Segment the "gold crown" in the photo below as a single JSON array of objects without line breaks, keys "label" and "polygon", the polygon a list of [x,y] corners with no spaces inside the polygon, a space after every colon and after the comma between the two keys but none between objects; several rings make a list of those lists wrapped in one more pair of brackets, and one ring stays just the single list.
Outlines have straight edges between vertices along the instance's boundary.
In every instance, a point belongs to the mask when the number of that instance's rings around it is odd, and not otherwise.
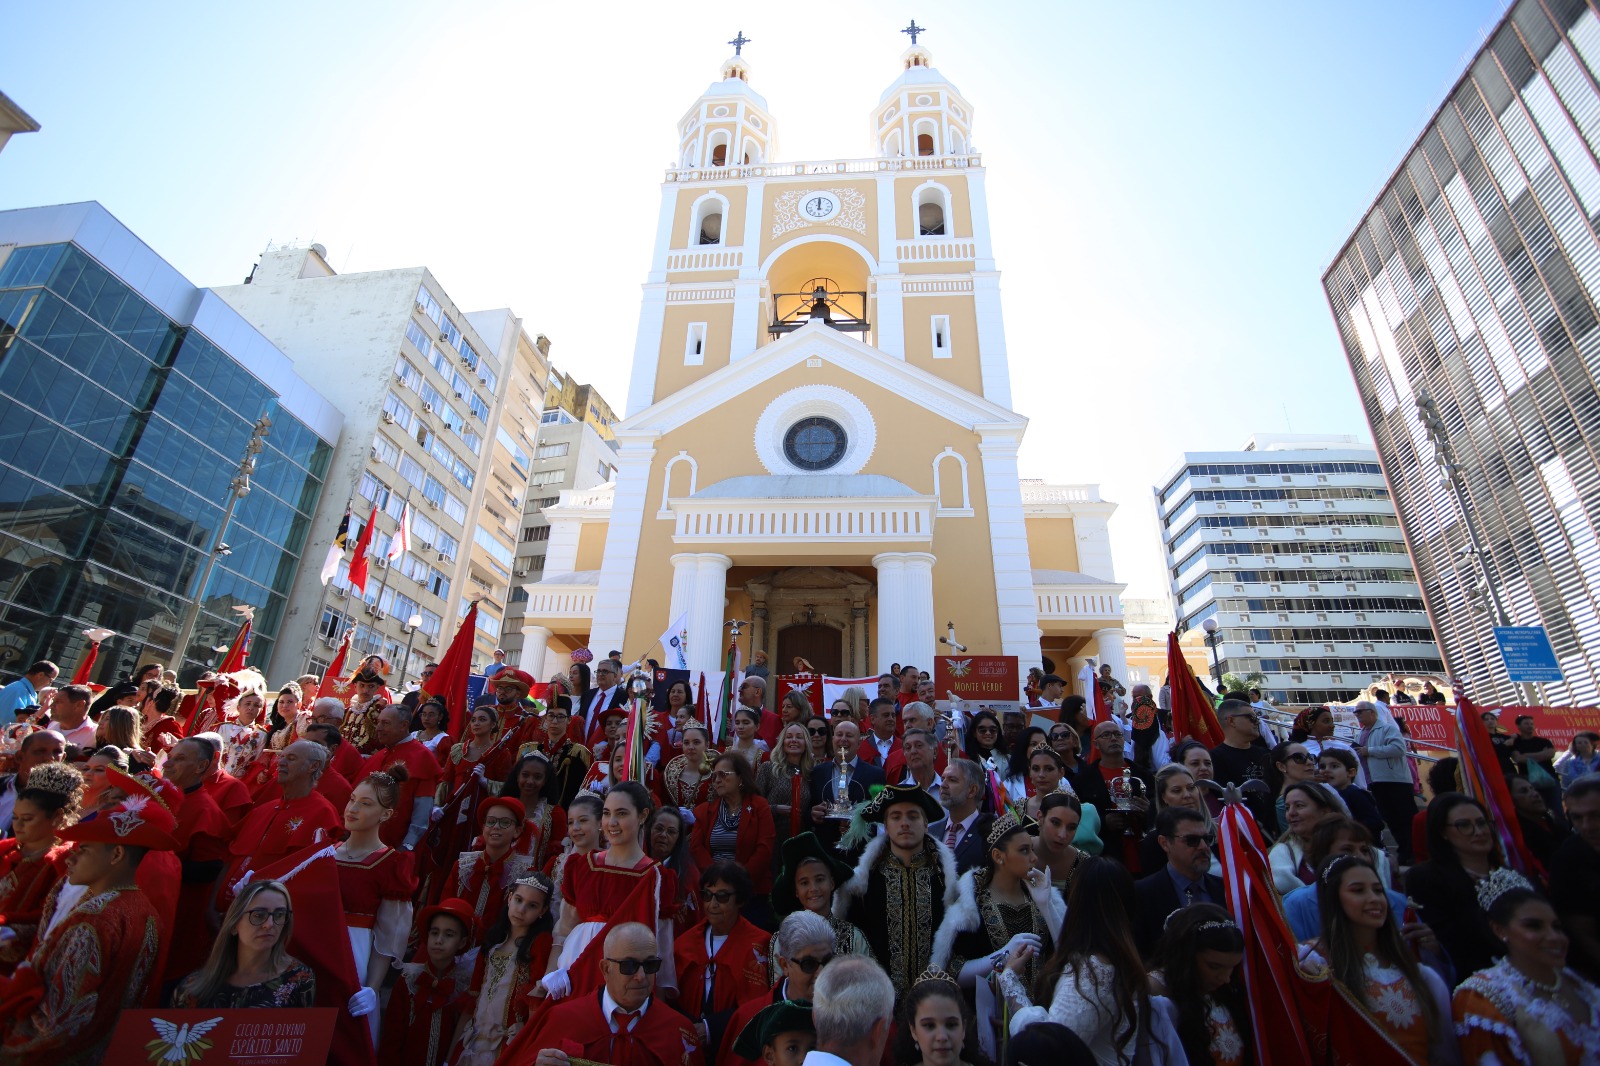
[{"label": "gold crown", "polygon": [[1008,835],[1019,830],[1030,832],[1037,832],[1037,824],[1034,820],[1027,818],[1019,818],[1015,815],[1009,813],[995,820],[986,839],[987,846],[994,848]]}]

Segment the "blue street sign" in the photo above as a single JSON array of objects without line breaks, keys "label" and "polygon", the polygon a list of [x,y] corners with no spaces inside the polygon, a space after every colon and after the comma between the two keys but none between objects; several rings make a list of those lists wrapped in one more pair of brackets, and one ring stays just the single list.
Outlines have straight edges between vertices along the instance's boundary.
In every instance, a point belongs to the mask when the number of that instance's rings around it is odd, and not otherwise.
[{"label": "blue street sign", "polygon": [[1563,675],[1545,628],[1538,626],[1496,626],[1493,631],[1511,682],[1562,682]]}]

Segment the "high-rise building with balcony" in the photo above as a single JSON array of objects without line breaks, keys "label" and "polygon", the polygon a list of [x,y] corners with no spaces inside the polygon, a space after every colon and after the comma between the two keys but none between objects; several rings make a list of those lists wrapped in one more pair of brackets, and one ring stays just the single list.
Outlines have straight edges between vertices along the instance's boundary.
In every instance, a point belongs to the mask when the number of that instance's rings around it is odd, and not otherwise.
[{"label": "high-rise building with balcony", "polygon": [[527,584],[544,579],[552,525],[545,511],[561,502],[565,493],[581,493],[613,481],[617,467],[617,452],[610,426],[617,419],[599,391],[590,385],[579,385],[552,367],[545,395],[546,408],[541,415],[538,442],[532,456],[528,495],[515,561],[514,578],[502,643],[509,664],[522,667],[542,679],[566,667],[566,663],[534,654],[524,657],[524,606],[528,600]]},{"label": "high-rise building with balcony", "polygon": [[[1446,663],[1483,704],[1516,699],[1493,638],[1500,602],[1511,624],[1544,626],[1566,679],[1543,687],[1543,703],[1592,705],[1600,696],[1600,313],[1600,18],[1584,0],[1518,0],[1491,34],[1328,269],[1323,284],[1405,532]],[[1416,401],[1430,397],[1443,424],[1468,516],[1443,480]]]},{"label": "high-rise building with balcony", "polygon": [[[401,687],[450,640],[472,599],[479,601],[476,660],[485,665],[500,639],[548,369],[545,354],[509,309],[464,314],[429,271],[420,267],[339,275],[330,267],[320,246],[269,249],[245,283],[215,291],[282,348],[346,415],[346,433],[329,466],[327,495],[312,528],[312,541],[324,551],[350,502],[352,541],[377,506],[372,566],[363,594],[351,590],[347,559],[326,588],[313,565],[298,574],[272,677],[322,670],[350,626],[356,653],[382,653],[395,668],[390,684]],[[411,508],[411,548],[391,564],[385,558],[407,501]]]},{"label": "high-rise building with balcony", "polygon": [[[85,629],[107,629],[91,679],[107,684],[140,663],[173,661],[176,642],[198,596],[203,601],[179,676],[185,684],[221,656],[212,650],[231,641],[241,625],[235,607],[254,607],[252,660],[265,663],[285,641],[290,593],[308,555],[321,555],[310,534],[343,420],[340,411],[297,372],[292,361],[212,291],[195,287],[96,202],[0,212],[0,560],[0,676],[8,680],[38,658],[55,658],[69,676],[86,649]],[[273,420],[245,497],[239,501],[203,590],[199,586],[253,425],[263,414]]]},{"label": "high-rise building with balcony", "polygon": [[1353,699],[1360,690],[1392,673],[1439,678],[1442,665],[1376,453],[1353,438],[1258,434],[1239,452],[1187,452],[1154,492],[1172,600],[1180,632],[1200,628],[1207,619],[1216,618],[1221,672],[1266,675],[1262,690],[1277,704],[1304,705]]}]

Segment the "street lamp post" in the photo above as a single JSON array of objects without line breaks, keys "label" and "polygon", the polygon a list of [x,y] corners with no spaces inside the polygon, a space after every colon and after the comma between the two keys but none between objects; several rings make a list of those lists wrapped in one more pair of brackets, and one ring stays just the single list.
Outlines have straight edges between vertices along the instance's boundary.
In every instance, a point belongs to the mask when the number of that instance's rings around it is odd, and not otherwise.
[{"label": "street lamp post", "polygon": [[1213,673],[1219,695],[1223,689],[1223,678],[1218,651],[1218,646],[1221,642],[1219,631],[1219,625],[1215,617],[1208,617],[1203,621],[1201,626],[1205,634],[1205,641],[1210,649],[1213,666]]},{"label": "street lamp post", "polygon": [[403,659],[399,676],[399,683],[403,689],[407,670],[413,649],[416,633],[422,622],[420,614],[413,613],[406,623],[408,638],[405,654]]},{"label": "street lamp post", "polygon": [[264,449],[264,439],[268,436],[272,422],[269,416],[263,415],[255,424],[236,473],[229,485],[229,494],[224,513],[201,571],[195,596],[176,639],[173,657],[169,665],[174,672],[181,674],[186,653],[196,627],[211,574],[218,558],[232,553],[223,540],[238,502],[251,492],[250,477],[255,472],[256,456]]},{"label": "street lamp post", "polygon": [[[1479,534],[1476,517],[1466,490],[1464,472],[1456,457],[1436,402],[1426,388],[1419,388],[1414,397],[1419,417],[1434,447],[1434,456],[1442,476],[1441,485],[1448,489],[1462,519],[1468,544],[1461,554],[1473,559],[1478,579],[1476,585],[1467,589],[1468,600],[1486,601],[1493,613],[1496,626],[1505,627],[1513,624],[1501,598],[1492,564],[1492,559]],[[1531,686],[1513,682],[1526,705],[1535,705],[1537,697]]]}]

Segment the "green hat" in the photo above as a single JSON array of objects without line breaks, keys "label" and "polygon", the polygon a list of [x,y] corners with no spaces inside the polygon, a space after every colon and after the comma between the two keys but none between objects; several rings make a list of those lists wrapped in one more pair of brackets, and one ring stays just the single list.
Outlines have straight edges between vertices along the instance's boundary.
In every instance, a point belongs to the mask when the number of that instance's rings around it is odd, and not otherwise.
[{"label": "green hat", "polygon": [[770,895],[770,902],[777,915],[785,916],[801,908],[794,886],[799,867],[805,862],[813,860],[825,863],[833,878],[836,888],[846,883],[854,874],[853,868],[829,852],[813,832],[807,831],[784,841],[781,845],[781,866]]},{"label": "green hat", "polygon": [[763,1048],[774,1041],[783,1033],[794,1032],[815,1033],[811,1002],[807,1000],[782,1000],[765,1007],[750,1020],[739,1034],[732,1049],[736,1056],[760,1062],[763,1057]]},{"label": "green hat", "polygon": [[888,807],[902,803],[914,803],[920,807],[929,823],[942,819],[946,812],[932,795],[917,785],[891,785],[886,786],[866,804],[862,813],[864,819],[869,822],[882,823]]}]

